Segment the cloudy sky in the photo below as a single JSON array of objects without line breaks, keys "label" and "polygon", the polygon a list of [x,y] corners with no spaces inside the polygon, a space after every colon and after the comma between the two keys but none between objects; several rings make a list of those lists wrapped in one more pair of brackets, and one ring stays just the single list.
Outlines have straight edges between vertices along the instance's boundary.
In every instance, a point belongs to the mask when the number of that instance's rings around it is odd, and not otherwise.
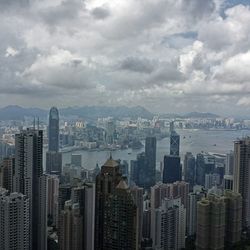
[{"label": "cloudy sky", "polygon": [[1,37],[0,48],[0,107],[13,104],[29,107],[47,107],[54,105],[61,107],[77,105],[123,105],[132,106],[141,105],[152,111],[161,112],[177,112],[182,113],[192,111],[212,112],[229,115],[250,114],[250,0],[52,0],[0,0],[0,33]]}]

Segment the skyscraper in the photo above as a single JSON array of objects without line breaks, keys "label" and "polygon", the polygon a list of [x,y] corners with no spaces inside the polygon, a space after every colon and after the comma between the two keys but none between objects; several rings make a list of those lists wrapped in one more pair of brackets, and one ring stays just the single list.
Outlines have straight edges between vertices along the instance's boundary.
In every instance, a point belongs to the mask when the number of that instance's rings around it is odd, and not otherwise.
[{"label": "skyscraper", "polygon": [[181,172],[180,156],[168,155],[166,156],[164,156],[164,162],[163,179],[163,183],[172,183],[176,181],[181,181],[182,177],[181,174],[182,170]]},{"label": "skyscraper", "polygon": [[52,107],[50,110],[49,115],[49,120],[48,133],[49,145],[48,149],[49,151],[53,151],[58,152],[59,150],[59,113],[57,108],[56,107]]},{"label": "skyscraper", "polygon": [[155,249],[167,249],[176,250],[185,248],[185,241],[186,219],[186,210],[181,202],[180,198],[175,199],[164,199],[160,208],[155,210],[156,216],[155,214],[156,220],[156,228],[155,235],[156,233],[155,245]]},{"label": "skyscraper", "polygon": [[30,201],[30,213],[31,231],[32,249],[42,250],[46,250],[47,244],[47,206],[46,202],[47,188],[47,177],[43,173],[43,131],[34,129],[28,129],[22,131],[18,134],[16,134],[15,139],[16,152],[15,153],[15,163],[13,181],[13,191],[20,193],[25,194]]},{"label": "skyscraper", "polygon": [[110,157],[102,167],[101,171],[96,178],[96,191],[95,236],[95,250],[102,250],[129,249],[134,250],[138,248],[137,210],[137,208],[131,192],[123,179],[119,168],[119,164]]},{"label": "skyscraper", "polygon": [[190,189],[192,190],[195,183],[195,158],[191,152],[187,152],[185,155],[184,162],[184,180],[190,184]]},{"label": "skyscraper", "polygon": [[224,200],[222,197],[218,197],[214,195],[209,195],[207,199],[203,199],[197,203],[197,221],[196,244],[196,249],[199,250],[209,249],[214,250],[220,249],[222,250],[224,249],[225,227],[225,217],[226,209]]},{"label": "skyscraper", "polygon": [[28,197],[22,194],[18,193],[13,193],[9,194],[9,192],[5,189],[0,189],[0,250],[29,250],[33,248],[31,248],[30,233],[30,203]]},{"label": "skyscraper", "polygon": [[130,190],[125,181],[126,180],[121,180],[118,185],[114,188],[113,196],[110,201],[110,207],[107,211],[106,216],[107,214],[107,225],[103,232],[105,241],[104,242],[104,249],[109,250],[123,249],[136,250],[138,249],[138,235],[137,212],[137,207],[134,200]]},{"label": "skyscraper", "polygon": [[65,202],[64,210],[63,210],[60,215],[59,232],[60,230],[59,239],[59,244],[60,250],[79,250],[83,249],[83,221],[82,216],[80,211],[80,207],[79,203],[75,203],[71,200]]},{"label": "skyscraper", "polygon": [[53,106],[50,110],[49,115],[48,137],[48,151],[46,154],[46,173],[51,174],[56,174],[60,175],[62,171],[62,155],[59,151],[59,113],[57,108]]},{"label": "skyscraper", "polygon": [[170,135],[170,155],[177,156],[179,156],[180,144],[180,136],[176,131],[172,131]]},{"label": "skyscraper", "polygon": [[122,178],[119,168],[119,164],[110,157],[102,167],[101,172],[97,175],[96,180],[96,190],[95,205],[96,203],[95,210],[95,250],[104,250],[106,245],[106,241],[109,240],[104,236],[104,232],[108,230],[109,225],[107,223],[107,217],[110,212],[111,206],[110,202],[115,188],[118,185]]},{"label": "skyscraper", "polygon": [[144,187],[149,190],[155,183],[156,169],[156,137],[147,137],[145,143],[145,156],[146,162],[144,178],[144,183],[145,183]]},{"label": "skyscraper", "polygon": [[196,162],[196,184],[205,186],[205,174],[209,174],[214,172],[215,168],[215,157],[203,152],[198,154],[197,153]]},{"label": "skyscraper", "polygon": [[250,137],[248,137],[234,142],[234,174],[233,187],[233,191],[241,194],[242,196],[243,207],[242,209],[243,227],[250,227],[250,175]]},{"label": "skyscraper", "polygon": [[217,196],[213,194],[209,194],[207,198],[203,198],[202,200],[197,203],[197,221],[196,244],[196,249],[199,250],[209,249],[213,250],[224,249],[232,249],[236,243],[240,242],[241,238],[242,216],[241,218],[242,210],[242,199],[240,194],[227,190],[224,194],[224,196]]},{"label": "skyscraper", "polygon": [[13,175],[15,162],[15,158],[13,157],[7,157],[3,159],[2,163],[0,163],[0,187],[2,187],[6,189],[10,192],[12,192],[13,188]]}]

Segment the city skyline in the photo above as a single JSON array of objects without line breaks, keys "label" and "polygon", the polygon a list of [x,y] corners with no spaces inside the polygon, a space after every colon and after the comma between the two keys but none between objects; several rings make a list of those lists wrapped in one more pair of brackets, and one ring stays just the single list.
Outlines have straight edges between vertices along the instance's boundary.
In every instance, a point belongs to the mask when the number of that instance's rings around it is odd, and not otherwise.
[{"label": "city skyline", "polygon": [[[249,113],[249,78],[248,69],[250,64],[249,47],[249,30],[248,23],[250,18],[249,1],[209,0],[202,3],[196,0],[162,1],[122,1],[118,4],[114,1],[79,0],[69,1],[28,1],[19,0],[9,5],[5,0],[0,2],[2,20],[0,28],[4,38],[0,47],[0,63],[1,67],[0,78],[1,106],[9,105],[14,98],[16,104],[32,107],[35,102],[39,107],[80,105],[126,105],[133,106],[142,105],[154,112],[184,112],[195,111],[210,112],[216,110],[225,115],[239,114],[243,115]],[[9,16],[14,17],[9,22]]]}]

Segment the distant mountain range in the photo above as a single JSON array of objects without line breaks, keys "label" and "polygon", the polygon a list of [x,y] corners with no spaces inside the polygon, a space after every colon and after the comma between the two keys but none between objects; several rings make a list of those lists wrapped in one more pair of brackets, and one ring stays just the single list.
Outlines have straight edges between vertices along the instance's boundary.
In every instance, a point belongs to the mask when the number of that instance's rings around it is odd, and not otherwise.
[{"label": "distant mountain range", "polygon": [[[117,106],[119,107],[97,106],[86,106],[84,107],[71,107],[59,109],[60,115],[67,117],[76,117],[93,120],[99,117],[107,117],[109,116],[117,118],[122,118],[127,117],[136,118],[141,117],[150,119],[155,115],[143,107],[139,106],[133,107]],[[14,105],[10,105],[0,109],[0,120],[21,120],[25,117],[35,117],[46,118],[48,115],[48,110],[37,108],[25,108],[18,106]],[[205,113],[194,112],[183,115],[173,114],[167,114],[163,117],[173,118],[177,117],[184,118],[213,118],[220,117],[215,114],[209,113]]]}]

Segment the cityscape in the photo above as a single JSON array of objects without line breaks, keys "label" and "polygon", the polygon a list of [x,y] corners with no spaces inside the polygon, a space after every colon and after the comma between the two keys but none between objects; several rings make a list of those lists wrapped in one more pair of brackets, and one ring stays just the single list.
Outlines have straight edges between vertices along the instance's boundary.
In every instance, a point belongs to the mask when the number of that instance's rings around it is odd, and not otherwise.
[{"label": "cityscape", "polygon": [[250,34],[250,0],[0,0],[0,233],[0,250],[250,250]]}]

